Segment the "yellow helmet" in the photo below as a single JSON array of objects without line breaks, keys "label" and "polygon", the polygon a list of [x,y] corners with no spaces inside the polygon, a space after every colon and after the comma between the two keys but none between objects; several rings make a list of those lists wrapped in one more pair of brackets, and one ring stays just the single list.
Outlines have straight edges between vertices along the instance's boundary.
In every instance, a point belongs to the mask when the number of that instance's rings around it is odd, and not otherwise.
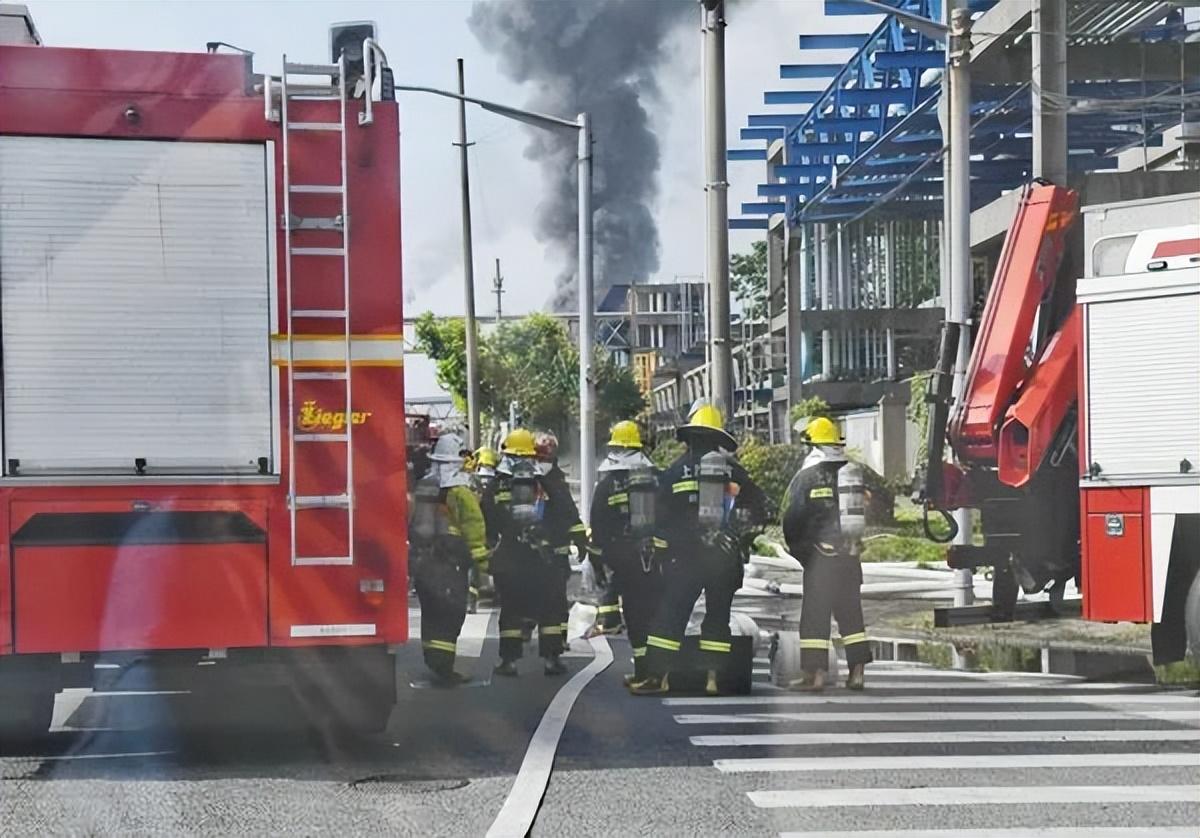
[{"label": "yellow helmet", "polygon": [[532,457],[536,455],[535,439],[532,432],[524,428],[516,428],[506,436],[501,446],[501,453],[508,455],[522,457]]},{"label": "yellow helmet", "polygon": [[816,445],[834,445],[842,443],[841,434],[836,424],[831,420],[825,417],[816,417],[809,421],[802,435],[807,442]]},{"label": "yellow helmet", "polygon": [[474,462],[479,466],[494,468],[499,465],[500,460],[496,451],[489,447],[485,446],[478,449],[474,454]]},{"label": "yellow helmet", "polygon": [[691,414],[686,424],[680,426],[677,430],[677,437],[686,443],[692,434],[715,436],[720,446],[730,451],[736,450],[737,445],[736,440],[724,430],[724,417],[718,408],[710,404],[705,403],[698,406]]},{"label": "yellow helmet", "polygon": [[628,420],[618,422],[612,426],[610,439],[608,445],[612,447],[634,449],[639,449],[643,447],[639,428],[635,422]]}]

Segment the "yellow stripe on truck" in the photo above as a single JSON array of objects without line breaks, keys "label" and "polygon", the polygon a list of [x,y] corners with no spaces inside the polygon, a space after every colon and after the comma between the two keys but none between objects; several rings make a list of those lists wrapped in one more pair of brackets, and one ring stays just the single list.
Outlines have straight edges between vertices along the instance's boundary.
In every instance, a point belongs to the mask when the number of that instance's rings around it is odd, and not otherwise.
[{"label": "yellow stripe on truck", "polygon": [[[296,334],[291,339],[291,358],[296,368],[344,368],[346,351],[344,334]],[[351,335],[350,346],[351,367],[402,367],[404,356],[403,334]],[[272,364],[279,367],[287,367],[289,362],[289,342],[287,334],[274,334],[271,338]]]}]

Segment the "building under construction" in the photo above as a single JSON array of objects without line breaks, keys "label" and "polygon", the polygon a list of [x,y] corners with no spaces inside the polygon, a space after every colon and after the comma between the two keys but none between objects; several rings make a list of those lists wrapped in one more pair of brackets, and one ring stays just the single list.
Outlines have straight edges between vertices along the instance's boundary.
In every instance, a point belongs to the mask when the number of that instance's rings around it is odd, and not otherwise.
[{"label": "building under construction", "polygon": [[[930,368],[944,309],[964,302],[951,300],[942,244],[946,222],[942,77],[947,58],[942,44],[858,3],[825,0],[826,16],[847,16],[839,34],[798,34],[797,61],[774,68],[783,83],[764,91],[762,112],[750,114],[728,159],[759,167],[758,201],[743,203],[731,228],[761,230],[768,241],[769,301],[767,318],[734,351],[735,425],[781,441],[788,437],[790,407],[814,395],[845,412],[907,399],[907,377]],[[986,291],[1022,185],[1037,177],[1073,186],[1085,205],[1200,190],[1200,15],[1182,3],[1078,0],[969,0],[974,34],[971,55],[970,225],[973,285],[968,307],[976,311]],[[706,372],[701,368],[654,389],[653,408],[667,417],[706,393]],[[891,4],[937,21],[947,14],[942,0],[900,0]]]}]

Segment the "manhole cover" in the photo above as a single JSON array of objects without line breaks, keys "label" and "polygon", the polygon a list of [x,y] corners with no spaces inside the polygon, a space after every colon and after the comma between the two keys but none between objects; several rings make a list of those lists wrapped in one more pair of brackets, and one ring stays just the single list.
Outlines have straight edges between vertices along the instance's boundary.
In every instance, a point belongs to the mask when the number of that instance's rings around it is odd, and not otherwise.
[{"label": "manhole cover", "polygon": [[385,775],[367,777],[351,782],[350,787],[355,790],[364,792],[390,794],[427,794],[463,788],[469,784],[469,780],[461,779],[427,780],[407,778],[399,775]]}]

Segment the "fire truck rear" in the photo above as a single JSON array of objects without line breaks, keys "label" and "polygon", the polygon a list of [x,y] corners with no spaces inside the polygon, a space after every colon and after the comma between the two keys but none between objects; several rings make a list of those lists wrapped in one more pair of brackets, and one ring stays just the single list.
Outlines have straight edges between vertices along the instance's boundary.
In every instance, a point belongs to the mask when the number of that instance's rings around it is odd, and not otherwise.
[{"label": "fire truck rear", "polygon": [[20,736],[46,730],[56,690],[91,684],[96,662],[154,667],[159,680],[202,692],[283,682],[328,722],[373,729],[384,724],[395,700],[393,646],[407,640],[404,426],[397,112],[385,59],[368,23],[333,27],[329,64],[297,64],[284,56],[280,76],[255,74],[251,57],[210,43],[207,54],[47,48],[30,25],[0,47],[0,296],[3,388],[0,505],[0,733]]},{"label": "fire truck rear", "polygon": [[[1013,620],[1019,585],[1028,593],[1049,589],[1052,608],[1060,607],[1066,582],[1075,576],[1083,595],[1083,616],[1090,620],[1151,622],[1154,657],[1159,664],[1182,659],[1189,645],[1200,656],[1200,227],[1196,222],[1200,193],[1183,194],[1083,208],[1083,279],[1056,276],[1079,212],[1076,192],[1061,186],[1038,182],[1024,190],[989,292],[959,402],[950,411],[950,374],[958,338],[953,324],[948,325],[931,391],[930,463],[921,492],[928,511],[975,507],[981,511],[982,543],[953,544],[947,556],[952,567],[993,567],[993,602],[986,617]],[[949,624],[960,609],[939,609],[938,624]],[[956,459],[938,468],[947,441]],[[974,609],[960,619],[975,621]]]}]

